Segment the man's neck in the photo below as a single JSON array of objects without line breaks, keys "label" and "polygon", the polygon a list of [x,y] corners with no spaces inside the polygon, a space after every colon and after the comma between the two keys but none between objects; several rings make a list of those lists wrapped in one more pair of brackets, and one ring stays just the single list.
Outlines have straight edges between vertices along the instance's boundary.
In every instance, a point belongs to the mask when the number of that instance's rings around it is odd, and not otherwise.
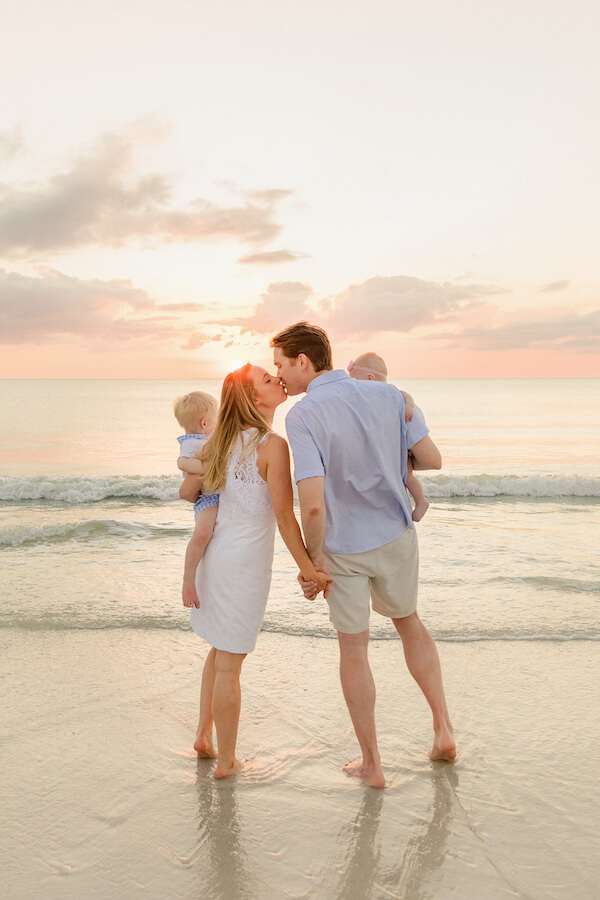
[{"label": "man's neck", "polygon": [[305,393],[309,384],[316,378],[334,369],[323,369],[325,370],[315,371],[313,369],[313,373],[307,380],[305,388]]}]

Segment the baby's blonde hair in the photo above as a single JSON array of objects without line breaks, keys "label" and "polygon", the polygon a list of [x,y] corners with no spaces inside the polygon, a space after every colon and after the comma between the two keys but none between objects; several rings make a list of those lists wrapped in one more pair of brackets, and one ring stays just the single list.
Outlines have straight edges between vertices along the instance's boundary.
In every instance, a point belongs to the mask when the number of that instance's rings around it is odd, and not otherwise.
[{"label": "baby's blonde hair", "polygon": [[387,376],[387,367],[382,357],[373,352],[365,352],[355,359],[355,365],[373,370],[373,372],[378,373],[385,379]]},{"label": "baby's blonde hair", "polygon": [[195,391],[187,394],[176,399],[173,406],[174,415],[182,428],[187,432],[193,431],[197,426],[198,422],[210,412],[216,410],[217,406],[216,400],[209,394],[201,391]]},{"label": "baby's blonde hair", "polygon": [[220,491],[225,485],[228,460],[231,450],[242,431],[250,427],[256,428],[257,433],[247,448],[248,452],[254,449],[265,435],[271,432],[271,426],[256,408],[254,401],[254,392],[249,376],[252,367],[249,363],[227,375],[223,383],[219,413],[216,427],[214,432],[200,453],[200,458],[204,465],[203,488],[212,493]]}]

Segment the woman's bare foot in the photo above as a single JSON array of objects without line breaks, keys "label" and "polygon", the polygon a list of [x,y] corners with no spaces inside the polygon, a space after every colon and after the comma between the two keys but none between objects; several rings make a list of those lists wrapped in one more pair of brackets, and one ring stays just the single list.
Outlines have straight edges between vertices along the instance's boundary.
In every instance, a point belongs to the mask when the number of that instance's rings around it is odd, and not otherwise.
[{"label": "woman's bare foot", "polygon": [[369,767],[364,764],[363,759],[356,759],[344,765],[343,770],[348,776],[358,778],[370,786],[376,788],[383,788],[385,785],[385,779],[380,765],[374,763]]},{"label": "woman's bare foot", "polygon": [[456,743],[453,736],[453,728],[449,723],[441,726],[435,731],[434,741],[432,749],[428,754],[430,760],[442,760],[452,762],[456,759]]},{"label": "woman's bare foot", "polygon": [[219,762],[214,772],[214,778],[219,779],[224,779],[238,774],[244,768],[244,762],[235,758],[231,764],[227,764]]},{"label": "woman's bare foot", "polygon": [[425,499],[421,502],[416,504],[413,510],[412,515],[412,520],[416,522],[421,520],[425,514],[430,504],[429,505],[429,500]]},{"label": "woman's bare foot", "polygon": [[194,748],[199,758],[207,758],[216,759],[217,755],[216,751],[210,739],[201,734],[196,737]]}]

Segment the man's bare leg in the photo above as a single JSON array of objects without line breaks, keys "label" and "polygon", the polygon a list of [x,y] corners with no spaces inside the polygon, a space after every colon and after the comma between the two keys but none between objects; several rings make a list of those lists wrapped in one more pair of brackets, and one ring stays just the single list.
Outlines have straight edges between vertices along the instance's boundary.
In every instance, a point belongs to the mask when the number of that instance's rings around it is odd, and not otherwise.
[{"label": "man's bare leg", "polygon": [[441,670],[437,648],[429,632],[415,612],[407,617],[392,620],[402,640],[406,662],[411,674],[421,689],[430,706],[433,716],[434,740],[432,749],[428,754],[431,760],[454,761],[456,754],[456,746],[445,698]]},{"label": "man's bare leg", "polygon": [[226,778],[239,772],[244,764],[235,757],[235,752],[241,704],[240,676],[242,664],[246,654],[235,654],[217,649],[215,660],[215,676],[212,700],[212,713],[217,733],[218,753],[218,763],[214,773],[214,778]]},{"label": "man's bare leg", "polygon": [[215,666],[216,650],[212,647],[205,661],[203,671],[200,698],[200,705],[199,722],[194,747],[199,758],[218,758],[213,743],[213,729],[212,700],[215,676]]},{"label": "man's bare leg", "polygon": [[340,677],[344,695],[358,741],[362,751],[362,759],[357,759],[344,766],[344,773],[360,779],[372,787],[381,788],[385,787],[385,779],[382,771],[377,744],[375,721],[375,708],[376,690],[368,659],[369,630],[356,634],[345,634],[338,631],[338,638],[340,650]]}]

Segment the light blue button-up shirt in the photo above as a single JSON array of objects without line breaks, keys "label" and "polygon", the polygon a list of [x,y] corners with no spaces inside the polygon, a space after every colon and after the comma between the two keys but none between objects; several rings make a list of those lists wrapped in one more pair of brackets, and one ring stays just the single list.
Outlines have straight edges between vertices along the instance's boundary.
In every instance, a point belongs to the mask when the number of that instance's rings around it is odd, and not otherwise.
[{"label": "light blue button-up shirt", "polygon": [[413,527],[411,505],[405,486],[408,450],[429,433],[422,412],[415,406],[412,422],[405,422],[405,407],[403,395],[392,385],[386,383],[355,380],[342,370],[332,370],[316,377],[308,385],[306,394],[286,415],[286,429],[294,460],[296,481],[323,475],[326,511],[325,550],[334,553],[362,553],[394,541],[407,527]]}]

